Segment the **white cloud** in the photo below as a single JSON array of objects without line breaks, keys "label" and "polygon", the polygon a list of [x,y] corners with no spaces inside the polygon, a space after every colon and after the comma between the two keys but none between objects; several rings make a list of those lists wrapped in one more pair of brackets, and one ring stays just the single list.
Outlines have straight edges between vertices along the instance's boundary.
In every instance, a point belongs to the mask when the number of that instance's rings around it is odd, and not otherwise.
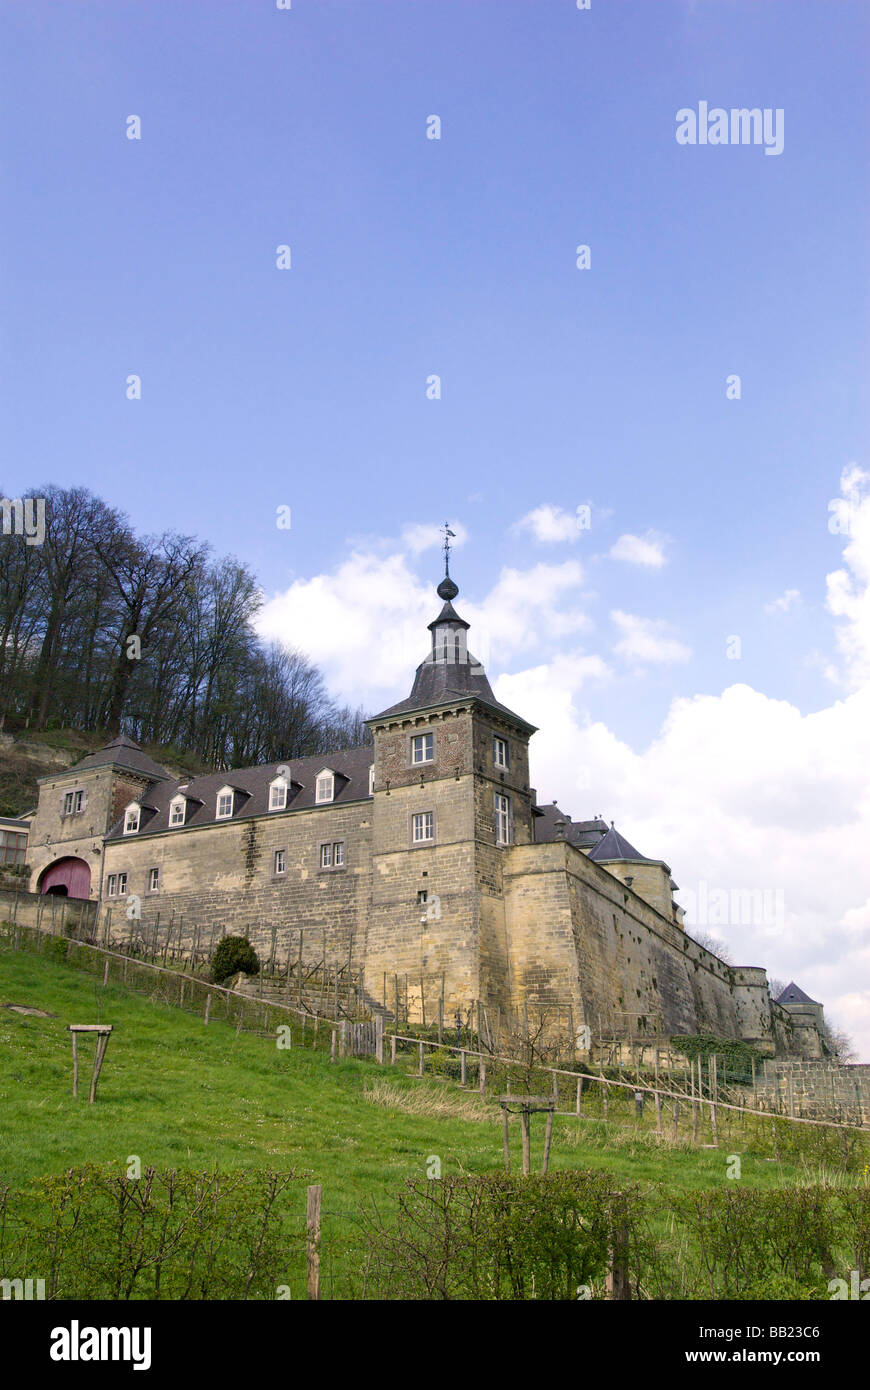
[{"label": "white cloud", "polygon": [[578,515],[567,512],[560,507],[549,504],[542,504],[522,517],[515,525],[516,531],[529,531],[537,541],[548,544],[577,541],[581,533]]},{"label": "white cloud", "polygon": [[670,635],[669,625],[663,621],[644,618],[614,609],[610,616],[621,634],[614,646],[614,651],[626,660],[638,665],[682,662],[690,659],[691,653],[689,648]]},{"label": "white cloud", "polygon": [[845,566],[827,576],[827,606],[833,617],[844,620],[837,626],[837,643],[844,664],[838,678],[847,689],[855,689],[870,681],[870,473],[851,465],[841,476],[841,497],[831,504],[832,514],[828,527],[848,537],[843,556]]},{"label": "white cloud", "polygon": [[799,603],[801,598],[800,591],[796,589],[786,589],[782,595],[764,605],[764,612],[770,615],[787,612],[793,606]]},{"label": "white cloud", "polygon": [[664,553],[665,538],[650,530],[641,537],[630,533],[621,534],[609,552],[610,558],[650,568],[659,568],[665,565],[667,558]]}]

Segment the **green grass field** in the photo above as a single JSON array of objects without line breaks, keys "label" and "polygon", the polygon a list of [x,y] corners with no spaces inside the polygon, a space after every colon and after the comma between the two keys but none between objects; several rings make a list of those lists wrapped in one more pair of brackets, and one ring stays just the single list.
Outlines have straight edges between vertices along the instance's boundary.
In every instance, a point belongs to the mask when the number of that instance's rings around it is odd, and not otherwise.
[{"label": "green grass field", "polygon": [[[51,1018],[22,1015],[0,1006],[0,1108],[0,1180],[15,1189],[34,1177],[90,1162],[125,1167],[131,1154],[147,1166],[206,1169],[280,1168],[324,1185],[324,1202],[346,1209],[365,1196],[388,1202],[406,1177],[424,1176],[430,1155],[439,1157],[444,1174],[503,1170],[501,1112],[450,1081],[422,1080],[367,1060],[330,1062],[325,1052],[298,1047],[279,1051],[274,1037],[240,1032],[217,1020],[206,1026],[197,1017],[112,986],[97,990],[92,979],[70,967],[0,946],[0,1004],[20,1004],[50,1012]],[[678,1189],[726,1185],[726,1150],[696,1149],[619,1125],[559,1116],[555,1122],[550,1168],[606,1168],[628,1181],[656,1182]],[[73,1100],[69,1023],[101,1021],[114,1024],[95,1106],[86,1102],[93,1044],[82,1043],[80,1098]],[[808,1179],[806,1164],[774,1161],[742,1151],[742,1183],[768,1187]],[[533,1124],[532,1166],[540,1163],[543,1118]],[[519,1160],[519,1131],[512,1142]]]}]

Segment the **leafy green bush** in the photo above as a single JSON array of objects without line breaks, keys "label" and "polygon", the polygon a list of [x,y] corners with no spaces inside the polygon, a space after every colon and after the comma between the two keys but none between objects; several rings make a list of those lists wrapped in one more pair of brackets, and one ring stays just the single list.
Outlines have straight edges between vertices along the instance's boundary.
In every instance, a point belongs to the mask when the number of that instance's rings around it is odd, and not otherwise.
[{"label": "leafy green bush", "polygon": [[221,939],[216,948],[212,960],[212,977],[215,983],[220,983],[241,971],[249,975],[259,974],[260,963],[257,955],[247,938],[239,936],[226,936]]},{"label": "leafy green bush", "polygon": [[43,941],[43,953],[51,960],[61,963],[66,963],[69,946],[69,941],[67,937],[49,936]]},{"label": "leafy green bush", "polygon": [[410,1180],[400,1197],[397,1221],[388,1225],[371,1217],[370,1246],[373,1275],[381,1297],[422,1300],[575,1300],[580,1296],[603,1297],[611,1247],[618,1229],[628,1268],[639,1269],[644,1261],[640,1203],[630,1201],[635,1189],[617,1191],[609,1174],[593,1171],[561,1172],[545,1176],[493,1175]]}]

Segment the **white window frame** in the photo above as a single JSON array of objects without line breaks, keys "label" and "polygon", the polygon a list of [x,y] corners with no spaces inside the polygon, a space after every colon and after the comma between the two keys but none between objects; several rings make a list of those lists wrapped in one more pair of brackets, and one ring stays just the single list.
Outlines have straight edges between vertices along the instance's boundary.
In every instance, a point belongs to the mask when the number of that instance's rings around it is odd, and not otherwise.
[{"label": "white window frame", "polygon": [[[169,812],[169,824],[170,828],[176,828],[185,824],[186,816],[186,798],[182,796],[177,796],[170,801]],[[175,810],[180,807],[181,811],[181,817],[177,820],[173,819]]]},{"label": "white window frame", "polygon": [[369,796],[373,796],[374,794],[375,768],[374,763],[371,763],[369,770]]},{"label": "white window frame", "polygon": [[[412,813],[411,828],[411,839],[413,845],[426,844],[434,843],[435,833],[434,810]],[[418,835],[418,822],[420,828],[424,830],[428,828],[431,833]]]},{"label": "white window frame", "polygon": [[333,868],[343,868],[345,864],[345,842],[333,842]]},{"label": "white window frame", "polygon": [[[287,806],[289,791],[287,779],[283,777],[277,777],[270,782],[269,787],[269,799],[268,808],[269,812],[285,810]],[[276,805],[272,803],[276,792],[283,792],[283,796],[280,803]]]},{"label": "white window frame", "polygon": [[148,893],[158,892],[160,887],[160,870],[159,866],[154,866],[149,869],[148,884]]},{"label": "white window frame", "polygon": [[85,807],[85,794],[83,789],[77,789],[64,794],[63,811],[64,816],[81,813]]},{"label": "white window frame", "polygon": [[122,897],[127,895],[127,885],[128,875],[126,871],[117,873],[118,885],[118,889],[117,896]]},{"label": "white window frame", "polygon": [[332,868],[332,842],[325,842],[320,845],[320,861],[319,865],[321,869]]},{"label": "white window frame", "polygon": [[117,884],[117,875],[113,873],[107,876],[107,889],[106,887],[107,896],[116,896]]},{"label": "white window frame", "polygon": [[[509,746],[507,740],[499,736],[494,736],[493,753],[494,766],[507,771],[509,767]],[[501,752],[502,756],[498,756]]]},{"label": "white window frame", "polygon": [[273,864],[273,872],[275,876],[281,876],[286,875],[286,849],[277,849],[274,851]]},{"label": "white window frame", "polygon": [[[494,824],[496,844],[500,846],[507,846],[511,844],[511,798],[503,793],[495,792],[494,797]],[[500,834],[502,823],[504,827],[504,835]]]},{"label": "white window frame", "polygon": [[140,823],[141,807],[136,803],[131,803],[125,808],[123,833],[126,835],[131,834],[138,833]]},{"label": "white window frame", "polygon": [[[233,815],[235,807],[235,794],[233,788],[225,785],[217,793],[216,801],[215,820],[224,820],[231,819]],[[221,803],[229,798],[229,811],[221,811]]]},{"label": "white window frame", "polygon": [[[317,774],[315,788],[315,804],[326,804],[334,801],[335,787],[335,774],[330,768],[324,768]],[[322,789],[328,782],[328,794],[323,794]]]},{"label": "white window frame", "polygon": [[[432,731],[411,735],[411,765],[417,766],[435,762],[435,737]],[[424,756],[418,757],[418,744]],[[427,753],[427,740],[432,751]]]}]

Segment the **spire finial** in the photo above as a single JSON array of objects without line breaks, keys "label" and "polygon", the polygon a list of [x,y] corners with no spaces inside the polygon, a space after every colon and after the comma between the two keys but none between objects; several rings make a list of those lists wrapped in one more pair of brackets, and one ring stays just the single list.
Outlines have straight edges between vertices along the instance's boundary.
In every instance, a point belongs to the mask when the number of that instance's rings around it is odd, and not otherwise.
[{"label": "spire finial", "polygon": [[444,534],[443,548],[445,565],[445,577],[438,586],[437,591],[438,595],[446,601],[452,601],[459,592],[458,587],[450,577],[449,570],[450,540],[455,537],[455,533],[450,529],[449,523],[445,523],[443,528]]},{"label": "spire finial", "polygon": [[455,537],[455,533],[449,528],[449,523],[445,523],[443,528],[444,532],[444,540],[443,547],[445,562],[445,576],[449,578],[449,564],[450,540]]}]

